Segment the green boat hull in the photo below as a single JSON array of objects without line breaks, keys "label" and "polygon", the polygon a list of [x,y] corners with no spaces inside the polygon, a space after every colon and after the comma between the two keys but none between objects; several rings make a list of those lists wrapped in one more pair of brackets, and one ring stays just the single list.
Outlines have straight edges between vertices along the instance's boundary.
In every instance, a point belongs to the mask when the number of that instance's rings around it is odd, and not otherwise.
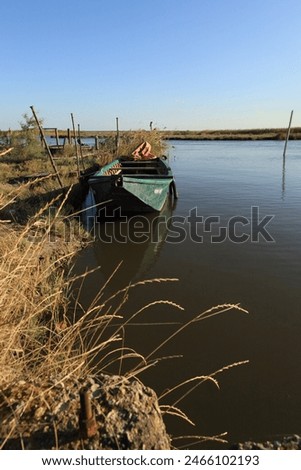
[{"label": "green boat hull", "polygon": [[104,205],[109,208],[113,209],[118,208],[123,212],[144,212],[161,211],[167,198],[171,185],[174,180],[170,168],[160,158],[155,161],[139,162],[129,162],[124,164],[123,160],[118,159],[109,164],[104,167],[89,178],[88,183],[94,194],[96,204]]}]

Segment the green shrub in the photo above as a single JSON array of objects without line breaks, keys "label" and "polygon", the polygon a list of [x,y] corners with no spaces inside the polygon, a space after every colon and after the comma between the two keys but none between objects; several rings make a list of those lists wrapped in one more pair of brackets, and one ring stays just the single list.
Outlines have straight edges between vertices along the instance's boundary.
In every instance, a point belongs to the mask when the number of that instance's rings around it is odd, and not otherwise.
[{"label": "green shrub", "polygon": [[39,137],[39,131],[34,119],[26,114],[23,115],[24,121],[20,122],[21,130],[8,133],[9,135],[6,136],[9,146],[14,147],[12,152],[9,154],[10,161],[16,162],[20,162],[33,159],[40,159],[45,155],[45,151],[42,145],[41,141]]}]

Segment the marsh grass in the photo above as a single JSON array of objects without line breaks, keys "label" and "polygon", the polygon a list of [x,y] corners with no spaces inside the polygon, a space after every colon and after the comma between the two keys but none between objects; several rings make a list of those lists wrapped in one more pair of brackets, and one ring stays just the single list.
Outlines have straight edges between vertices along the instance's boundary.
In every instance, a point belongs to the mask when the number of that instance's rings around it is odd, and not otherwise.
[{"label": "marsh grass", "polygon": [[1,260],[0,265],[1,281],[0,297],[1,317],[0,344],[2,352],[0,361],[1,365],[1,382],[4,383],[17,377],[23,375],[31,374],[35,364],[41,364],[41,357],[45,358],[45,343],[49,330],[63,315],[68,302],[64,296],[64,272],[68,261],[76,251],[76,243],[67,246],[62,242],[60,246],[55,248],[48,243],[49,233],[52,228],[43,217],[43,211],[41,211],[24,227],[16,227],[2,221],[0,227],[1,236],[0,248]]},{"label": "marsh grass", "polygon": [[[193,140],[216,141],[234,141],[238,140],[242,141],[249,140],[253,141],[262,140],[285,140],[286,136],[286,128],[263,128],[261,129],[257,129],[213,130],[198,130],[200,131],[183,130],[165,131],[165,138],[179,140]],[[301,128],[297,127],[291,129],[290,140],[300,140],[301,136]]]}]

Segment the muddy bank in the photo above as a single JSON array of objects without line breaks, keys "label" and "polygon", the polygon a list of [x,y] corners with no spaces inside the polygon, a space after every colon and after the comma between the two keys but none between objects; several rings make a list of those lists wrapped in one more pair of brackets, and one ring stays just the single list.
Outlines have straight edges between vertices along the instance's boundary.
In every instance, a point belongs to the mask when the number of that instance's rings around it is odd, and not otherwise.
[{"label": "muddy bank", "polygon": [[280,437],[277,439],[269,441],[261,442],[248,441],[241,443],[235,444],[230,448],[233,450],[301,450],[301,437],[296,434],[288,436]]}]

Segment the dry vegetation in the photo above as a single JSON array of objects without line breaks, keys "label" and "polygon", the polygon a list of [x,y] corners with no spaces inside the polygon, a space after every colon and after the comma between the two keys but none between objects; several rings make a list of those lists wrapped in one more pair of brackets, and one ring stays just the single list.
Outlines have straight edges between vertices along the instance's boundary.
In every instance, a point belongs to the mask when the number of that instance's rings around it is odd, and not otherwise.
[{"label": "dry vegetation", "polygon": [[[74,284],[82,286],[88,273],[79,278],[72,275],[72,263],[74,257],[88,236],[83,229],[74,231],[68,222],[68,243],[64,235],[66,231],[66,220],[70,220],[69,196],[71,191],[53,193],[57,188],[57,181],[50,176],[15,186],[9,183],[9,179],[40,172],[52,173],[44,153],[39,146],[36,154],[36,139],[32,139],[32,149],[25,148],[5,156],[0,165],[2,171],[0,191],[0,309],[1,313],[0,324],[0,414],[10,425],[9,435],[0,435],[3,445],[10,436],[18,436],[18,426],[24,414],[40,394],[39,386],[33,387],[31,395],[25,401],[20,397],[18,408],[10,411],[9,402],[6,391],[19,381],[32,384],[43,383],[67,384],[86,376],[110,371],[111,364],[120,363],[123,367],[130,358],[131,367],[124,374],[125,379],[138,376],[140,372],[156,364],[161,348],[184,329],[212,316],[234,309],[245,312],[239,305],[221,305],[197,315],[180,327],[160,344],[154,344],[154,349],[147,357],[143,357],[137,352],[127,348],[124,342],[124,327],[153,306],[160,304],[162,308],[183,309],[171,300],[160,299],[144,307],[125,320],[122,315],[122,307],[127,300],[130,291],[137,289],[142,285],[163,282],[173,282],[177,279],[154,279],[127,286],[112,296],[106,297],[106,284],[101,288],[97,296],[86,311],[80,304],[80,288],[75,291]],[[180,392],[171,404],[161,406],[161,414],[171,414],[192,422],[178,407],[182,399],[204,381],[210,380],[218,387],[217,374],[243,363],[237,362],[206,376],[194,377],[174,387],[169,393]],[[162,153],[163,148],[159,132],[140,132],[121,136],[118,154],[130,154],[138,144],[147,139],[151,142],[154,152]],[[74,161],[62,155],[59,170],[67,187],[74,181]],[[109,146],[99,151],[103,162],[113,158],[116,153],[115,143],[113,137]],[[52,218],[48,216],[50,207],[56,207]],[[208,439],[201,436],[193,436],[192,441]],[[110,324],[117,321],[117,326],[109,329]],[[212,439],[224,440],[222,435]],[[166,394],[160,398],[166,400]],[[183,385],[186,392],[181,392]]]},{"label": "dry vegetation", "polygon": [[[187,130],[185,131],[181,130],[177,131],[165,131],[165,138],[172,140],[202,140],[206,141],[225,140],[284,140],[286,137],[286,129],[282,128],[268,128],[266,129],[252,129],[230,130],[213,130],[191,131]],[[301,128],[291,128],[290,137],[291,140],[301,140]]]},{"label": "dry vegetation", "polygon": [[[163,139],[164,140],[207,140],[211,141],[218,140],[285,140],[287,131],[287,128],[261,128],[257,129],[240,129],[206,130],[197,130],[193,131],[189,130],[165,130],[163,131],[155,129],[151,132],[145,131],[141,131],[143,136],[143,140],[147,140],[152,139],[152,135],[157,135],[160,141],[159,150]],[[104,139],[110,139],[114,142],[116,133],[113,131],[82,131],[82,137],[91,137],[98,136]],[[290,140],[301,140],[301,127],[292,127],[290,133]],[[120,131],[120,138],[126,140],[133,136],[138,135],[140,131],[136,132],[130,131]],[[60,130],[58,135],[66,136],[66,131]],[[134,147],[130,146],[129,150],[132,151]],[[156,149],[154,153],[158,152]]]}]

